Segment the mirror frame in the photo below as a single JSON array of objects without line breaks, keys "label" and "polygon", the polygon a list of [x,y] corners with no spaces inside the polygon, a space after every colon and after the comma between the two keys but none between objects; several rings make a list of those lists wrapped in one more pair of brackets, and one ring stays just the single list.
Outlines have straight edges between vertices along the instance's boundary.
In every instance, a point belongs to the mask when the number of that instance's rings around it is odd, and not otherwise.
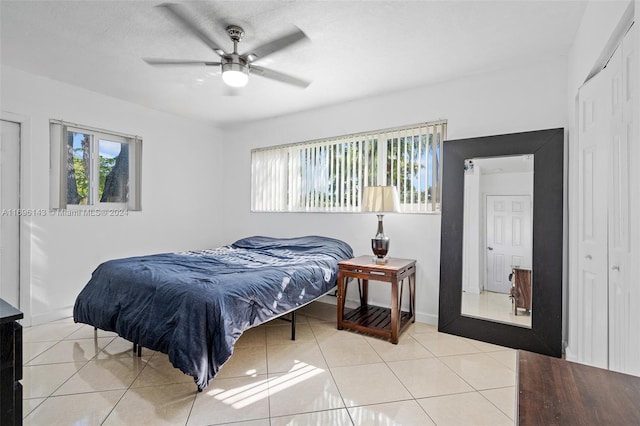
[{"label": "mirror frame", "polygon": [[[499,345],[559,357],[562,353],[563,216],[564,184],[564,128],[444,141],[443,146],[443,170],[441,220],[440,285],[438,327],[439,331]],[[533,256],[532,311],[532,324],[530,328],[461,315],[462,284],[463,217],[464,183],[464,160],[472,158],[519,155],[534,154]]]}]

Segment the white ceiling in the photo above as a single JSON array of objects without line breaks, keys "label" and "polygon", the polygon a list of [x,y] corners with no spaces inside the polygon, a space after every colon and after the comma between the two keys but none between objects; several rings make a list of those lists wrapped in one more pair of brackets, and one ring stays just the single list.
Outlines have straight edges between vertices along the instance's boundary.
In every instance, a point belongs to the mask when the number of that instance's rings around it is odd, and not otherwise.
[{"label": "white ceiling", "polygon": [[222,126],[267,118],[423,85],[428,85],[479,73],[551,60],[567,54],[585,8],[583,1],[289,1],[182,1],[199,25],[228,51],[232,46],[223,28],[230,23],[242,26],[247,33],[238,50],[242,53],[290,31],[294,25],[303,30],[311,40],[264,58],[256,64],[314,81],[304,90],[254,75],[239,96],[229,96],[216,67],[151,67],[140,59],[146,57],[218,61],[219,57],[198,39],[180,27],[160,8],[153,7],[162,1],[24,1],[0,0],[1,63],[13,67],[150,107]]}]

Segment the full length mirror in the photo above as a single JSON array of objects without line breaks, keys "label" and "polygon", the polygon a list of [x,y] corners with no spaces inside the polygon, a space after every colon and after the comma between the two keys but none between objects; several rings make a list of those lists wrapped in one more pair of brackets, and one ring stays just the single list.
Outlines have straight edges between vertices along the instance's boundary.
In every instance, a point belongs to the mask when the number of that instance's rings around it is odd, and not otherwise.
[{"label": "full length mirror", "polygon": [[[550,129],[546,130],[446,141],[443,145],[443,176],[439,312],[438,327],[440,331],[500,345],[559,357],[562,353],[562,280],[563,258],[563,191],[564,129]],[[469,203],[465,207],[465,161],[473,159],[519,156],[531,157],[533,170],[533,194],[531,208],[531,236],[532,244],[530,285],[531,291],[530,325],[524,326],[484,316],[463,313],[463,274],[479,275],[483,266],[477,266],[477,271],[463,269],[465,217]],[[489,245],[481,246],[477,240],[479,254],[481,247],[493,247]],[[518,309],[518,314],[527,310]],[[475,261],[481,263],[479,256]]]},{"label": "full length mirror", "polygon": [[533,174],[534,154],[464,159],[463,263],[461,314],[467,316],[487,319],[530,328],[533,311],[531,296],[532,255],[533,245],[532,233],[533,199]]}]

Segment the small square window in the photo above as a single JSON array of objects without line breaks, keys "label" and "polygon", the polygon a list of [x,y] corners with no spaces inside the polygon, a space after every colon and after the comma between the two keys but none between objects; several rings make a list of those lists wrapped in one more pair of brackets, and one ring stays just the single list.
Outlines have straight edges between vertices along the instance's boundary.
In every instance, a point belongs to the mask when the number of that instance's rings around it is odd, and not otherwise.
[{"label": "small square window", "polygon": [[83,128],[73,125],[53,121],[51,122],[52,208],[64,209],[68,206],[87,206],[115,208],[125,208],[131,210],[140,210],[140,173],[141,141],[138,137],[120,135]]}]

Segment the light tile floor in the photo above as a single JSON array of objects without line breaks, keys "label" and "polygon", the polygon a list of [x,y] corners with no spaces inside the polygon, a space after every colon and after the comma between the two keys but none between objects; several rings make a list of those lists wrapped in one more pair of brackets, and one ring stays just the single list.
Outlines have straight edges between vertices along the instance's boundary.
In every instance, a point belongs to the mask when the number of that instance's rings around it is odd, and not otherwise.
[{"label": "light tile floor", "polygon": [[462,292],[462,305],[461,310],[463,315],[493,320],[499,322],[531,328],[532,320],[532,312],[518,308],[516,316],[514,312],[513,302],[508,294],[486,291],[479,294],[475,294],[467,292]]},{"label": "light tile floor", "polygon": [[131,343],[115,335],[73,322],[71,318],[24,329],[24,425],[199,425],[226,424],[260,426],[300,425],[509,425],[514,423],[516,354],[514,350],[438,332],[435,326],[416,323],[403,333],[397,346],[378,338],[336,329],[334,305],[316,302],[299,311],[296,342],[289,340],[290,324],[276,320],[246,332],[237,343],[234,355],[202,393],[197,393],[193,379],[172,367],[165,354],[144,349],[141,358],[134,356]]}]

